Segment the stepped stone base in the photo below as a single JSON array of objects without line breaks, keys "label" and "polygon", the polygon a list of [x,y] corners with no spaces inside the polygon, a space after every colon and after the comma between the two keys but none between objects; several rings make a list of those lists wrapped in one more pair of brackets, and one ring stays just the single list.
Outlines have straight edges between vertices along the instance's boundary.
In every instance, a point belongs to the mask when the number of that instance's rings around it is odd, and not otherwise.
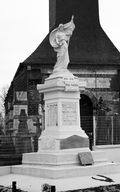
[{"label": "stepped stone base", "polygon": [[36,165],[49,165],[53,166],[70,165],[79,165],[79,162],[78,153],[89,152],[90,152],[89,149],[85,148],[81,149],[80,147],[80,149],[76,149],[72,150],[73,149],[67,150],[60,150],[55,152],[45,151],[47,152],[43,151],[39,151],[38,153],[29,153],[23,154],[23,158],[22,162],[23,164]]},{"label": "stepped stone base", "polygon": [[54,166],[32,165],[23,165],[13,166],[11,171],[13,172],[11,173],[17,174],[33,176],[44,178],[58,179],[61,178],[78,177],[86,176],[90,176],[99,174],[118,173],[120,172],[120,164],[106,163],[99,163],[101,164],[97,164],[90,166],[86,166],[72,165],[66,166],[68,165],[60,166]]},{"label": "stepped stone base", "polygon": [[63,150],[58,152],[52,153],[50,151],[48,152],[34,153],[23,154],[23,160],[22,165],[14,166],[12,166],[11,171],[11,173],[18,174],[33,176],[44,178],[50,178],[54,179],[72,177],[78,177],[94,175],[101,174],[114,173],[118,173],[120,169],[120,164],[116,163],[111,163],[107,162],[107,160],[105,156],[105,153],[100,151],[98,152],[92,152],[91,151],[94,162],[94,164],[93,165],[85,166],[81,166],[79,161],[78,154],[78,153],[89,152],[88,149],[76,149],[72,150]]},{"label": "stepped stone base", "polygon": [[[85,89],[85,84],[74,77],[70,75],[67,77],[60,76],[48,78],[43,85],[39,85],[38,88],[39,93],[44,93],[45,107],[45,129],[42,133],[39,143],[39,151],[36,153],[23,154],[22,165],[12,166],[11,173],[16,174],[26,175],[39,177],[44,178],[50,178],[54,179],[74,177],[79,177],[91,175],[113,173],[119,172],[120,164],[108,163],[104,153],[94,153],[89,150],[89,141],[88,137],[81,127],[80,122],[79,104],[80,96],[80,90]],[[82,159],[85,162],[81,162],[81,157],[85,157]]]}]

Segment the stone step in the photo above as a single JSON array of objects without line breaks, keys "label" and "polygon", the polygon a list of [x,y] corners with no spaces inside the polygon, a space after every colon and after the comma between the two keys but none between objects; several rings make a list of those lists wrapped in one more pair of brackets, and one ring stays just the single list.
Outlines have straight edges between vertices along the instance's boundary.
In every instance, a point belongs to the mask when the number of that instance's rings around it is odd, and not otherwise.
[{"label": "stone step", "polygon": [[108,162],[107,158],[100,158],[102,159],[97,159],[95,160],[95,164],[103,163]]},{"label": "stone step", "polygon": [[91,154],[92,152],[92,156],[93,158],[95,163],[104,162],[108,162],[108,159],[106,154],[105,151],[92,151]]},{"label": "stone step", "polygon": [[102,157],[103,159],[103,157],[106,158],[106,154],[105,151],[101,151],[103,150],[99,151],[91,151],[92,155],[94,159],[98,159]]},{"label": "stone step", "polygon": [[[60,153],[47,153],[43,152],[39,153],[29,153],[23,154],[22,164],[41,165],[55,165],[53,166],[60,165],[78,165],[80,164],[78,156],[78,153],[84,153],[77,150],[76,151],[72,152],[74,151],[65,152],[67,151],[64,152],[64,151]],[[93,160],[96,163],[103,162],[107,162],[107,158],[105,157],[105,153],[102,151],[95,151],[93,152],[94,151],[90,152],[92,154]]]},{"label": "stone step", "polygon": [[60,165],[66,165],[79,164],[79,162],[78,155],[74,153],[30,153],[26,154],[23,154],[23,157],[22,164],[27,164],[42,165],[55,165],[53,166]]},{"label": "stone step", "polygon": [[51,178],[53,179],[71,177],[75,177],[90,176],[99,174],[118,173],[120,172],[120,164],[118,163],[98,163],[100,164],[96,164],[88,166],[69,165],[59,166],[50,166],[44,165],[46,166],[40,165],[24,165],[12,166],[11,171],[11,173],[16,174],[34,176],[44,178]]}]

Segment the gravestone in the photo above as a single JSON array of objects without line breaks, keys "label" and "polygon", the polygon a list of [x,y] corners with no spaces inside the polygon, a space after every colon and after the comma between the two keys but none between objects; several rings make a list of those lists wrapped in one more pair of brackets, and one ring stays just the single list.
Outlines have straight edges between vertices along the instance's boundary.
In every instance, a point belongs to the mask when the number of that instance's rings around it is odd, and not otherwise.
[{"label": "gravestone", "polygon": [[24,153],[31,152],[32,151],[31,144],[31,136],[30,138],[27,122],[27,116],[25,112],[25,109],[21,109],[20,116],[19,115],[19,120],[18,131],[16,135],[16,152],[22,154],[20,153]]}]

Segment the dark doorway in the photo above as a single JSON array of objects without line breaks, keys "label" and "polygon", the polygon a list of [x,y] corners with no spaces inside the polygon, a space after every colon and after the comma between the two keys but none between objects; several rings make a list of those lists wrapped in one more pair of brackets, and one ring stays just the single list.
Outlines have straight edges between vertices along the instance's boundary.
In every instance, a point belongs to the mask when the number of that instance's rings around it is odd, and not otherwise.
[{"label": "dark doorway", "polygon": [[93,105],[90,99],[87,95],[81,94],[80,105],[80,114],[81,126],[82,128],[88,136],[89,138],[90,145],[90,149],[92,150],[93,142]]}]

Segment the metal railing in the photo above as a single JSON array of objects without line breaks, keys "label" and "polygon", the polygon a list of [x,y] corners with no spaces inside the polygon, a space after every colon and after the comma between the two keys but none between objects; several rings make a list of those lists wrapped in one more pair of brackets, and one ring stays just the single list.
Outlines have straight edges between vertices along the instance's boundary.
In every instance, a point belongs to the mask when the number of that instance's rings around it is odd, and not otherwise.
[{"label": "metal railing", "polygon": [[120,144],[120,115],[114,115],[112,116],[98,116],[94,117],[94,121],[95,123],[94,127],[95,126],[94,130],[95,134],[95,142],[93,142],[97,145],[111,145]]},{"label": "metal railing", "polygon": [[33,152],[37,152],[38,148],[38,137],[29,135],[16,136],[6,135],[1,135],[0,138],[0,154],[19,154]]}]

